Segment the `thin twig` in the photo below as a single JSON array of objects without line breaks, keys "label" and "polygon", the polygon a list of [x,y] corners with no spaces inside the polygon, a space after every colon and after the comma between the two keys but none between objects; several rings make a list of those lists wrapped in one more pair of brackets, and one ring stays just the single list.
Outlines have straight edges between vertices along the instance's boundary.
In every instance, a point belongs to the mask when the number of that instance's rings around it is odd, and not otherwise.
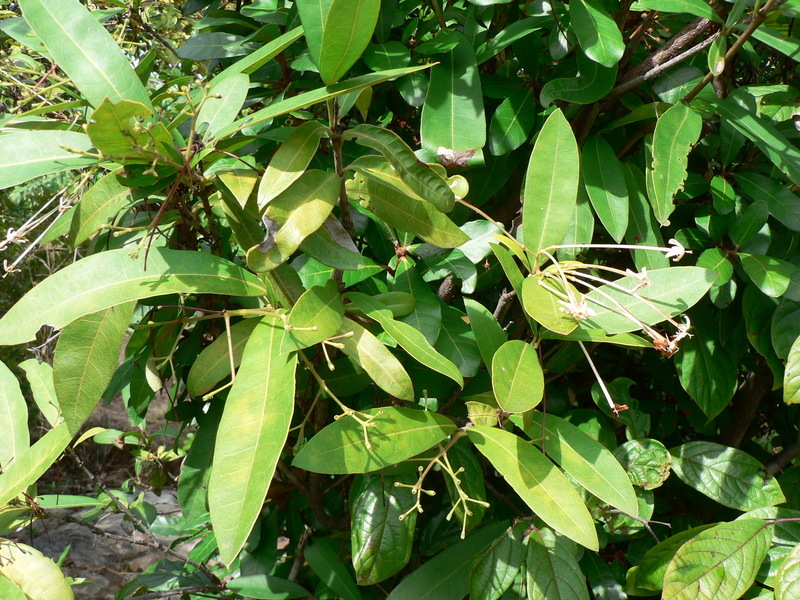
[{"label": "thin twig", "polygon": [[209,577],[214,582],[220,581],[208,567],[189,558],[181,555],[166,545],[160,542],[143,521],[117,498],[100,479],[90,470],[86,466],[82,459],[69,446],[66,451],[78,465],[92,482],[96,486],[109,498],[119,511],[123,513],[129,519],[136,529],[149,538],[149,543],[143,544],[158,549],[165,553],[193,566],[201,571]]}]

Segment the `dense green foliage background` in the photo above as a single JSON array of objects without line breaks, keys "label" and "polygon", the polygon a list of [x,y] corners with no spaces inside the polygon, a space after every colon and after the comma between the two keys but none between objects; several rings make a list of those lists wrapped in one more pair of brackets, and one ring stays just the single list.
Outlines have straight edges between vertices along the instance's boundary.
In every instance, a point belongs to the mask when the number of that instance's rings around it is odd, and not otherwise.
[{"label": "dense green foliage background", "polygon": [[[28,523],[79,507],[86,528],[106,511],[119,512],[163,558],[119,591],[117,598],[157,598],[174,589],[186,598],[490,599],[797,598],[800,572],[797,435],[800,380],[800,148],[795,1],[595,0],[512,2],[501,0],[257,0],[252,2],[26,0],[6,4],[1,20],[0,222],[4,228],[0,395],[0,598],[72,599],[72,581],[53,562],[17,540]],[[89,472],[96,489],[68,497],[39,480],[54,462],[82,460],[72,449],[82,444],[114,444],[129,451],[137,474],[117,491]],[[83,427],[99,402],[121,398],[131,423],[128,431]],[[147,413],[157,393],[170,399],[168,445],[158,443]],[[182,516],[159,515],[141,493],[176,485]],[[154,536],[197,542],[186,559]]]}]

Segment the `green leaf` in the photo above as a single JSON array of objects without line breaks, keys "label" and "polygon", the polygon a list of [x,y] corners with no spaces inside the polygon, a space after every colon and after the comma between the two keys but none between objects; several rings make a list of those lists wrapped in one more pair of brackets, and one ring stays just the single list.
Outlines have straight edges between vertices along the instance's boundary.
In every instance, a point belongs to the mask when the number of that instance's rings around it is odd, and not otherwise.
[{"label": "green leaf", "polygon": [[[557,279],[534,276],[525,278],[522,285],[522,301],[525,312],[537,322],[549,330],[562,335],[567,335],[573,332],[578,326],[578,321],[564,311],[561,303],[562,297],[553,293],[551,290],[555,290],[565,295],[563,283]],[[569,283],[574,295],[579,298],[581,294]]]},{"label": "green leaf", "polygon": [[783,383],[783,399],[786,404],[800,404],[800,336],[798,336],[793,343],[788,355]]},{"label": "green leaf", "polygon": [[63,70],[93,107],[97,107],[106,97],[112,102],[131,100],[142,103],[151,108],[149,96],[130,63],[113,38],[90,12],[76,0],[22,0],[19,4],[27,22],[45,45],[53,60]]},{"label": "green leaf", "polygon": [[789,141],[770,121],[756,116],[740,106],[732,99],[709,101],[721,116],[725,117],[730,125],[753,142],[773,163],[780,170],[796,185],[800,185],[800,150]]},{"label": "green leaf", "polygon": [[789,355],[791,347],[800,331],[800,302],[789,300],[784,298],[778,305],[771,319],[771,341],[776,354],[781,360],[786,360]]},{"label": "green leaf", "polygon": [[525,523],[519,523],[509,529],[481,553],[475,556],[471,563],[470,586],[470,600],[498,600],[502,595],[513,583],[521,567],[526,554],[526,548],[522,541],[522,537],[527,527]]},{"label": "green leaf", "polygon": [[311,546],[305,549],[305,557],[310,567],[326,586],[332,590],[341,598],[345,600],[361,600],[362,596],[341,558],[341,553],[336,550],[330,539],[316,538]]},{"label": "green leaf", "polygon": [[266,63],[274,58],[296,41],[303,35],[303,27],[295,27],[295,28],[272,40],[231,65],[215,76],[211,83],[215,87],[228,78],[232,77],[241,73],[249,75],[253,73]]},{"label": "green leaf", "polygon": [[495,353],[491,364],[492,382],[495,397],[499,406],[506,412],[513,413],[521,413],[533,409],[542,399],[544,391],[544,377],[540,361],[536,350],[529,344],[520,340],[512,340],[504,343]]},{"label": "green leaf", "polygon": [[191,367],[186,382],[188,392],[191,397],[198,397],[212,390],[217,383],[231,375],[231,362],[235,366],[239,366],[246,343],[259,321],[255,318],[249,318],[232,325],[230,331],[230,350],[227,334],[223,333],[198,354]]},{"label": "green leaf", "polygon": [[680,548],[669,565],[665,573],[663,599],[670,600],[725,598],[731,600],[737,600],[753,584],[759,566],[766,555],[772,536],[768,524],[758,519],[748,519],[721,524],[700,533]]},{"label": "green leaf", "polygon": [[506,525],[498,523],[484,528],[472,534],[465,539],[449,546],[403,579],[385,600],[461,600],[470,592],[470,564],[474,556],[478,554],[506,529]]},{"label": "green leaf", "polygon": [[563,100],[567,102],[578,104],[590,104],[603,98],[613,89],[617,74],[617,65],[607,68],[586,57],[583,53],[578,53],[577,58],[578,72],[577,77],[566,77],[551,79],[542,86],[539,99],[543,106],[548,107],[554,100]]},{"label": "green leaf", "polygon": [[111,380],[118,366],[120,350],[136,305],[135,300],[80,317],[65,327],[59,337],[53,362],[53,383],[64,420],[71,435],[75,435],[93,412]]},{"label": "green leaf", "polygon": [[30,447],[30,441],[28,423],[28,414],[27,405],[20,389],[19,383],[13,373],[4,363],[0,362],[0,420],[4,425],[4,432],[0,439],[0,466],[4,471]]},{"label": "green leaf", "polygon": [[1,597],[7,600],[29,600],[29,598],[11,581],[0,574],[0,597]]},{"label": "green leaf", "polygon": [[[472,449],[471,445],[465,440],[457,443],[449,448],[447,452],[447,458],[454,472],[462,471],[458,474],[460,490],[473,500],[485,502],[486,498],[485,482],[482,466]],[[487,505],[467,501],[466,506],[470,512],[466,512],[464,502],[451,478],[446,476],[445,481],[456,518],[464,525],[462,530],[467,531],[473,530],[482,520],[487,510]],[[496,410],[492,409],[494,414],[496,419]]]},{"label": "green leaf", "polygon": [[626,513],[636,515],[638,510],[635,492],[627,474],[613,454],[600,443],[571,423],[557,416],[537,411],[533,411],[523,417],[513,417],[512,420],[519,426],[523,420],[525,433],[553,460],[557,463],[574,479],[587,490],[604,502]]},{"label": "green leaf", "polygon": [[293,129],[274,154],[259,183],[258,194],[258,208],[263,208],[282,193],[304,173],[317,151],[320,139],[328,133],[327,127],[315,121],[308,121]]},{"label": "green leaf", "polygon": [[268,600],[281,599],[308,598],[309,593],[306,589],[291,581],[274,576],[260,574],[241,575],[232,579],[226,583],[226,588],[240,595],[248,598]]},{"label": "green leaf", "polygon": [[529,600],[589,600],[586,581],[570,544],[565,540],[548,529],[544,529],[532,532],[527,541],[526,575]]},{"label": "green leaf", "polygon": [[261,511],[274,471],[287,437],[294,407],[296,354],[285,355],[279,352],[283,331],[280,319],[268,316],[261,319],[250,336],[242,357],[242,363],[227,399],[217,435],[208,488],[208,501],[212,524],[223,563],[230,565],[242,549]]},{"label": "green leaf", "polygon": [[[184,518],[188,521],[201,517],[207,513],[207,486],[213,462],[214,447],[221,416],[225,405],[219,401],[210,404],[208,411],[197,416],[197,430],[182,466],[177,487],[178,499]],[[250,319],[256,323],[258,319]]]},{"label": "green leaf", "polygon": [[660,487],[669,476],[673,461],[668,450],[660,441],[653,439],[634,439],[627,442],[615,449],[613,454],[625,470],[630,480],[634,485],[650,490]]},{"label": "green leaf", "polygon": [[765,295],[772,297],[779,297],[788,289],[791,278],[791,271],[784,262],[769,256],[739,253],[743,270]]},{"label": "green leaf", "polygon": [[72,218],[70,228],[70,242],[73,247],[77,247],[111,221],[123,210],[131,206],[135,200],[134,191],[131,187],[126,186],[119,180],[119,176],[125,172],[121,166],[106,174],[89,188],[81,198],[72,212]]},{"label": "green leaf", "polygon": [[621,243],[628,226],[629,203],[626,182],[622,166],[608,142],[603,137],[593,136],[586,141],[582,149],[581,158],[583,182],[593,207],[604,227],[617,243]]},{"label": "green leaf", "polygon": [[414,509],[416,500],[410,489],[417,480],[417,474],[391,476],[380,474],[368,474],[355,477],[350,492],[351,538],[352,560],[359,585],[371,585],[387,579],[405,567],[410,559],[418,510]]},{"label": "green leaf", "polygon": [[731,239],[737,246],[741,246],[745,244],[756,236],[761,228],[766,224],[769,216],[769,210],[766,202],[760,200],[747,206],[737,218],[736,226],[731,235]]},{"label": "green leaf", "polygon": [[[552,19],[550,15],[545,16],[522,18],[506,26],[495,35],[494,37],[478,47],[476,51],[478,64],[482,64],[495,56],[508,46],[523,38],[529,34],[541,29],[545,26],[552,23]],[[484,6],[491,4],[509,3],[504,0],[476,0],[473,4]]]},{"label": "green leaf", "polygon": [[92,144],[87,134],[71,131],[47,130],[33,130],[5,134],[0,137],[4,146],[8,148],[14,148],[14,152],[5,152],[0,155],[0,189],[8,188],[25,182],[36,177],[67,170],[90,166],[97,163],[97,157],[84,156],[75,152],[89,152],[92,148]]},{"label": "green leaf", "polygon": [[203,293],[242,296],[260,296],[264,294],[263,285],[254,275],[228,261],[207,253],[153,248],[149,254],[146,271],[144,251],[138,258],[131,258],[128,249],[111,250],[84,258],[58,271],[40,283],[15,304],[0,320],[0,344],[11,345],[32,341],[40,327],[46,324],[59,330],[77,318],[132,300],[147,298],[172,293]]},{"label": "green leaf", "polygon": [[507,154],[518,148],[525,143],[530,135],[536,120],[536,97],[534,91],[531,88],[516,90],[501,102],[491,119],[488,135],[488,146],[491,153],[496,156]]},{"label": "green leaf", "polygon": [[70,441],[70,436],[66,424],[63,423],[49,431],[29,448],[17,455],[14,462],[0,473],[0,506],[4,505],[38,480],[41,475],[55,462]]},{"label": "green leaf", "polygon": [[367,316],[377,321],[388,335],[421,364],[450,378],[463,388],[464,382],[463,377],[457,367],[449,360],[434,349],[422,333],[410,324],[400,321],[396,321],[391,317],[391,312],[384,304],[370,296],[363,294],[350,292],[347,297]]},{"label": "green leaf", "polygon": [[470,440],[501,474],[533,512],[555,530],[590,549],[597,550],[598,541],[592,518],[577,492],[561,471],[538,450],[515,435],[502,430],[483,426],[474,426],[467,430]]},{"label": "green leaf", "polygon": [[37,407],[51,427],[55,427],[60,419],[60,410],[53,383],[53,370],[50,364],[33,359],[29,359],[19,364],[20,368],[25,371]]},{"label": "green leaf", "polygon": [[657,220],[663,226],[669,225],[669,217],[674,209],[673,198],[682,189],[687,176],[688,156],[692,147],[699,139],[702,126],[702,116],[684,104],[679,102],[662,114],[657,121],[652,144],[652,162],[647,169],[647,190]]},{"label": "green leaf", "polygon": [[[443,440],[457,429],[450,419],[437,413],[407,408],[385,407],[363,411],[362,415],[371,416],[370,424],[366,429],[352,416],[343,417],[321,430],[300,450],[293,462],[294,466],[317,473],[365,473],[393,465],[423,452]],[[367,448],[364,435],[368,436],[371,448]]]},{"label": "green leaf", "polygon": [[414,400],[413,384],[407,372],[386,346],[367,330],[355,322],[345,317],[344,324],[341,329],[339,343],[343,344],[342,352],[355,361],[383,391],[401,400]]},{"label": "green leaf", "polygon": [[6,578],[22,591],[29,600],[74,600],[74,594],[72,588],[58,565],[51,559],[45,556],[37,549],[17,542],[3,539],[0,543],[0,555],[3,559],[0,563],[0,576]]},{"label": "green leaf", "polygon": [[569,4],[569,12],[572,23],[572,28],[583,51],[589,58],[607,68],[615,66],[622,57],[625,47],[621,32],[602,4],[596,0],[578,0]]},{"label": "green leaf", "polygon": [[638,0],[632,10],[653,10],[666,13],[684,13],[721,23],[722,20],[712,7],[701,0]]},{"label": "green leaf", "polygon": [[789,600],[800,597],[800,544],[798,544],[787,554],[778,570],[775,580],[774,588],[775,594],[775,600]]},{"label": "green leaf", "polygon": [[[762,25],[753,32],[753,37],[759,41],[775,49],[796,61],[800,61],[800,43],[794,36],[786,35],[777,29],[768,27]],[[744,29],[744,24],[738,24],[737,28]]]},{"label": "green leaf", "polygon": [[248,267],[257,272],[271,271],[289,259],[307,237],[321,227],[332,211],[338,199],[340,187],[339,179],[335,173],[328,173],[317,170],[310,170],[305,172],[284,191],[267,205],[266,216],[270,224],[277,224],[277,232],[269,228],[267,235],[262,243],[251,248],[247,254]]},{"label": "green leaf", "polygon": [[637,566],[633,567],[627,572],[626,583],[626,591],[631,595],[653,595],[649,592],[660,591],[663,587],[664,575],[670,562],[677,551],[682,545],[704,530],[708,529],[713,526],[709,524],[696,527],[683,531],[670,537],[651,548],[646,552]]},{"label": "green leaf", "polygon": [[[628,189],[630,214],[628,230],[625,237],[627,243],[663,247],[664,243],[658,226],[654,221],[654,215],[646,194],[646,180],[642,171],[630,163],[623,163],[623,171]],[[633,250],[633,257],[638,270],[646,267],[648,271],[669,267],[669,260],[661,252],[642,250]]]},{"label": "green leaf", "polygon": [[449,212],[453,208],[455,201],[455,196],[445,180],[434,172],[429,166],[419,161],[410,147],[395,133],[387,129],[367,124],[361,124],[343,133],[344,140],[354,139],[359,145],[371,148],[381,153],[389,162],[402,181],[416,194],[421,198],[432,204],[442,212]]},{"label": "green leaf", "polygon": [[323,286],[315,286],[306,291],[296,302],[288,316],[287,327],[282,346],[284,352],[296,349],[301,349],[318,343],[336,334],[343,324],[344,306],[335,281],[330,280]]},{"label": "green leaf", "polygon": [[476,375],[480,367],[481,361],[481,355],[470,327],[464,320],[464,314],[450,306],[444,306],[442,313],[442,329],[435,345],[435,349],[455,364],[464,377],[472,377]]},{"label": "green leaf", "polygon": [[399,319],[403,322],[409,324],[422,333],[430,344],[435,344],[439,336],[442,323],[442,305],[427,283],[422,279],[417,268],[406,261],[398,267],[391,290],[395,292],[407,293],[411,297],[413,304],[413,310]]},{"label": "green leaf", "polygon": [[153,159],[152,152],[157,152],[182,162],[182,158],[173,147],[174,143],[170,133],[163,124],[154,120],[152,110],[143,103],[125,100],[114,103],[105,99],[92,114],[92,121],[85,127],[94,146],[104,154],[119,158],[126,162],[151,163]]},{"label": "green leaf", "polygon": [[717,275],[713,285],[715,287],[726,284],[732,277],[734,270],[733,265],[729,259],[727,254],[719,248],[708,248],[698,257],[697,266],[714,271]]},{"label": "green leaf", "polygon": [[484,363],[487,367],[491,366],[493,357],[498,348],[503,345],[507,339],[507,335],[495,318],[491,312],[478,302],[470,298],[464,298],[464,302],[471,327]]},{"label": "green leaf", "polygon": [[410,198],[398,190],[372,177],[358,173],[353,180],[347,180],[347,192],[352,199],[360,201],[361,205],[391,226],[403,231],[411,233],[440,248],[455,248],[469,241],[469,237],[455,225],[455,223],[429,203]]},{"label": "green leaf", "polygon": [[794,231],[800,231],[800,198],[785,185],[779,181],[753,173],[737,173],[735,177],[737,183],[744,193],[754,201],[764,200],[769,208],[769,213],[788,228]]},{"label": "green leaf", "polygon": [[429,64],[407,68],[371,73],[357,77],[332,85],[319,88],[282,100],[275,102],[240,119],[216,134],[218,139],[230,136],[245,128],[257,125],[273,118],[299,110],[354,91],[374,86],[405,75],[429,68]]},{"label": "green leaf", "polygon": [[[590,300],[596,298],[601,302],[615,306],[608,298],[610,296],[642,322],[651,325],[661,322],[665,319],[662,313],[673,317],[688,309],[701,299],[711,286],[716,276],[713,271],[697,267],[671,267],[647,272],[649,284],[636,292],[640,299],[607,284],[585,295],[596,314],[580,324],[581,329],[604,329],[608,334],[629,332],[639,329],[639,325],[630,319],[594,303]],[[634,279],[628,277],[614,282],[616,286],[621,286],[631,291],[637,284]]]},{"label": "green leaf", "polygon": [[242,73],[225,77],[223,86],[215,78],[209,89],[209,95],[204,101],[196,117],[196,127],[198,132],[202,132],[202,139],[207,142],[213,139],[218,131],[232,123],[242,108],[247,96],[250,86],[250,77]]},{"label": "green leaf", "polygon": [[380,0],[304,0],[297,3],[299,14],[305,29],[307,42],[322,79],[328,85],[333,84],[343,76],[362,54],[369,43],[377,22],[380,5]]},{"label": "green leaf", "polygon": [[529,250],[536,253],[550,246],[561,242],[570,225],[573,209],[576,202],[580,175],[580,158],[576,141],[571,128],[560,109],[556,109],[548,118],[538,136],[531,155],[526,173],[523,195],[525,199],[522,210],[524,243]]},{"label": "green leaf", "polygon": [[[422,110],[420,131],[423,147],[437,154],[440,148],[457,152],[476,150],[483,147],[486,141],[486,131],[483,98],[475,53],[468,39],[461,32],[451,31],[439,36],[448,35],[447,39],[457,42],[451,51],[438,57],[440,62],[431,69],[431,80]],[[458,124],[470,124],[465,126]]]},{"label": "green leaf", "polygon": [[743,511],[779,504],[786,500],[776,479],[766,473],[762,464],[744,451],[710,442],[697,441],[684,444],[672,450],[673,460],[673,470],[682,481],[722,505]]}]

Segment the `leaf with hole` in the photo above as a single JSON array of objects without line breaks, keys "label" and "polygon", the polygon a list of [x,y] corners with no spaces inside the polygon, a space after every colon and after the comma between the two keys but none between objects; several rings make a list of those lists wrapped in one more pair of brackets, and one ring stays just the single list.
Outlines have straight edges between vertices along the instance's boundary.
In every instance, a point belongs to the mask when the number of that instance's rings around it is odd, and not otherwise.
[{"label": "leaf with hole", "polygon": [[683,187],[687,177],[688,156],[693,146],[699,140],[702,124],[702,118],[697,112],[680,102],[671,107],[659,117],[654,133],[652,148],[652,162],[648,166],[646,174],[648,195],[658,222],[663,226],[668,225],[670,216],[674,209],[673,201],[675,196]]}]

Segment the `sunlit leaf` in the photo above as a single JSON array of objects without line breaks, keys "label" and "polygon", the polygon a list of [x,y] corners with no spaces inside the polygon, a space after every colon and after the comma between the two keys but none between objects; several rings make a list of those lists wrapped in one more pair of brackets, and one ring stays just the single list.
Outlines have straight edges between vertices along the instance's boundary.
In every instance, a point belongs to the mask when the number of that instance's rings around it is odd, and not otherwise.
[{"label": "sunlit leaf", "polygon": [[5,470],[30,447],[28,424],[28,412],[26,402],[20,389],[19,383],[13,373],[4,363],[0,362],[0,422],[4,423],[4,433],[0,438],[0,467]]},{"label": "sunlit leaf", "polygon": [[598,542],[592,518],[576,490],[559,469],[538,450],[515,435],[502,430],[485,426],[474,426],[467,430],[470,440],[501,474],[533,512],[555,530],[590,549],[597,549]]},{"label": "sunlit leaf", "polygon": [[258,517],[289,430],[294,404],[296,354],[281,354],[280,347],[283,331],[280,320],[274,317],[264,317],[250,335],[242,357],[242,364],[228,396],[219,426],[208,488],[208,502],[212,523],[223,561],[229,565],[240,552]]},{"label": "sunlit leaf", "polygon": [[89,152],[93,145],[86,134],[75,131],[39,131],[34,130],[4,134],[1,141],[5,147],[14,148],[14,152],[5,152],[0,155],[0,189],[9,188],[39,176],[67,170],[90,166],[97,163],[98,158],[74,152]]},{"label": "sunlit leaf", "polygon": [[762,464],[744,451],[711,442],[696,441],[684,444],[672,450],[673,458],[673,469],[678,477],[685,483],[721,504],[742,511],[779,504],[785,501],[785,497],[776,479],[766,473]]},{"label": "sunlit leaf", "polygon": [[30,600],[73,600],[74,594],[71,587],[60,568],[52,559],[43,555],[39,550],[27,545],[6,540],[0,540],[0,574],[16,585],[25,595]]},{"label": "sunlit leaf", "polygon": [[522,229],[526,247],[533,252],[537,252],[551,245],[560,243],[569,227],[579,185],[580,161],[577,144],[571,128],[560,109],[553,112],[544,125],[538,136],[531,155],[525,179]]},{"label": "sunlit leaf", "polygon": [[118,366],[120,350],[137,302],[133,301],[118,305],[78,318],[64,328],[59,337],[53,361],[53,382],[63,417],[71,434],[75,435],[94,410],[110,382]]},{"label": "sunlit leaf", "polygon": [[0,343],[7,345],[18,344],[33,340],[38,329],[45,324],[60,329],[80,317],[132,300],[152,297],[170,293],[202,293],[244,296],[259,296],[264,294],[264,288],[257,278],[242,268],[228,261],[207,253],[153,248],[150,252],[145,271],[145,251],[141,252],[138,258],[132,258],[128,249],[111,250],[87,257],[54,273],[30,291],[0,319]]},{"label": "sunlit leaf", "polygon": [[520,340],[512,340],[504,343],[495,353],[491,364],[492,382],[494,393],[499,406],[505,411],[511,413],[519,413],[527,411],[533,408],[542,400],[544,389],[544,377],[540,361],[536,350],[529,344]]},{"label": "sunlit leaf", "polygon": [[314,436],[301,450],[294,459],[293,466],[319,473],[365,473],[396,464],[426,450],[444,439],[456,429],[452,421],[446,417],[433,412],[397,407],[386,407],[362,412],[364,416],[372,416],[371,425],[366,430],[371,448],[367,448],[365,441],[365,428],[353,417],[343,417],[329,425]]},{"label": "sunlit leaf", "polygon": [[701,532],[677,550],[665,573],[663,600],[710,600],[723,597],[732,600],[737,600],[753,583],[759,566],[766,555],[772,536],[769,524],[757,519],[748,519],[721,524]]}]

